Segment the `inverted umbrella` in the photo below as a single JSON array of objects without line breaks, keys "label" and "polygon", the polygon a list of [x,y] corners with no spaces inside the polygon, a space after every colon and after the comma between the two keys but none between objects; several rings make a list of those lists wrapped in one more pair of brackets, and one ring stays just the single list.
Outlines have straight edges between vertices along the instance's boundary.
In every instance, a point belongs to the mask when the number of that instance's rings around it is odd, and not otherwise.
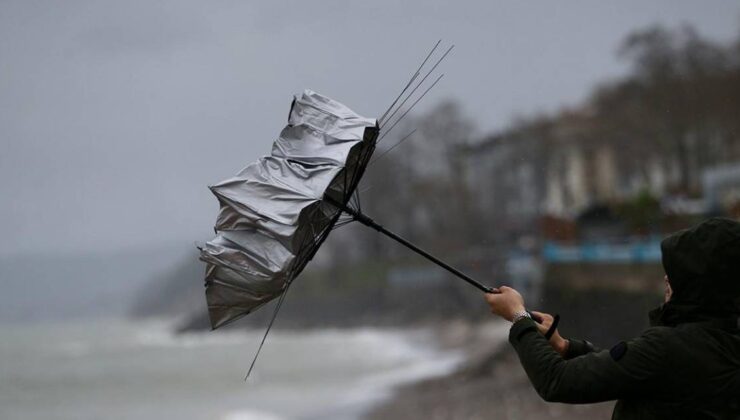
[{"label": "inverted umbrella", "polygon": [[[257,353],[259,353],[290,285],[314,255],[333,228],[337,226],[343,213],[349,221],[357,221],[384,234],[416,252],[484,292],[491,293],[495,290],[478,282],[377,223],[361,212],[356,188],[375,150],[377,142],[391,131],[443,76],[438,77],[395,121],[379,138],[380,128],[390,122],[450,51],[451,46],[402,101],[396,105],[419,75],[422,68],[440,43],[438,41],[401,93],[379,120],[360,116],[341,103],[309,90],[293,100],[287,125],[274,143],[270,154],[247,166],[235,176],[210,187],[220,204],[220,211],[215,225],[216,237],[200,248],[200,259],[207,263],[205,279],[209,318],[213,330],[254,311],[275,298],[279,299]],[[251,372],[257,358],[256,354],[248,371]]]},{"label": "inverted umbrella", "polygon": [[353,219],[396,240],[485,292],[493,291],[377,223],[352,206],[350,201],[375,149],[379,128],[376,120],[362,117],[340,103],[307,89],[291,106],[288,123],[273,146],[271,154],[247,166],[235,176],[209,187],[221,204],[215,227],[217,236],[201,248],[201,259],[207,263],[205,282],[209,316],[212,328],[217,328],[250,313],[270,301],[282,295],[314,255],[344,211]]}]

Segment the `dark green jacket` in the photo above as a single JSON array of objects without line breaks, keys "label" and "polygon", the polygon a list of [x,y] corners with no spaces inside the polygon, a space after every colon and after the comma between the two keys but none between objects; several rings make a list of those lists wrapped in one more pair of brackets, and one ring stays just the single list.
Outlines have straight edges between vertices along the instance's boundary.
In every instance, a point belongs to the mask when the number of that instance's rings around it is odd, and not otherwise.
[{"label": "dark green jacket", "polygon": [[618,344],[608,351],[598,351],[584,341],[572,340],[568,354],[563,358],[551,348],[546,339],[537,330],[534,321],[527,319],[519,321],[511,328],[510,339],[526,372],[538,393],[547,401],[582,403],[618,400],[613,413],[613,419],[740,419],[740,334],[738,323],[740,312],[740,223],[730,219],[712,218],[694,227],[669,236],[661,243],[663,264],[673,290],[671,300],[650,314],[652,327],[635,339]]},{"label": "dark green jacket", "polygon": [[509,337],[531,382],[541,397],[549,402],[580,403],[593,403],[618,399],[612,419],[740,419],[740,333],[737,328],[703,323],[691,323],[670,327],[661,326],[649,328],[639,337],[616,346],[610,350],[599,351],[583,341],[573,340],[565,359],[554,351],[545,338],[537,330],[534,321],[525,318],[512,326]]}]

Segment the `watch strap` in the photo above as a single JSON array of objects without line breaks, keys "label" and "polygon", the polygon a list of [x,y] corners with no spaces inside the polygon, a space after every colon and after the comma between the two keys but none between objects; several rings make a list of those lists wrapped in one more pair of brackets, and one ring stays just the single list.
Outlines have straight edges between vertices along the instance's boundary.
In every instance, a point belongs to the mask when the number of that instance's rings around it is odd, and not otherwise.
[{"label": "watch strap", "polygon": [[531,314],[527,311],[518,311],[520,312],[515,312],[512,318],[512,323],[515,323],[524,318],[528,318],[532,319],[532,318]]}]

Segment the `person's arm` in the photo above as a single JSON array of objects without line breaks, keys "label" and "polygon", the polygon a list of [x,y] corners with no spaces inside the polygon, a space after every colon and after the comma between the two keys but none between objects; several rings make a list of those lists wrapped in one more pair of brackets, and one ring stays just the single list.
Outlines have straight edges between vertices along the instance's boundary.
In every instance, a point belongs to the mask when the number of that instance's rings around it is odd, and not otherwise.
[{"label": "person's arm", "polygon": [[573,356],[569,361],[558,353],[539,330],[543,327],[530,318],[515,319],[525,310],[523,299],[517,291],[508,287],[502,287],[484,296],[492,312],[510,321],[515,321],[511,328],[509,337],[532,384],[543,399],[553,402],[588,403],[605,401],[633,396],[646,397],[662,390],[656,384],[670,367],[667,342],[666,328],[650,328],[641,336],[626,343],[620,343],[609,351],[592,352],[587,344],[579,345],[577,341],[570,343],[565,356]]},{"label": "person's arm", "polygon": [[641,336],[626,343],[620,343],[610,351],[591,352],[566,360],[558,354],[538,331],[536,323],[530,319],[521,319],[511,327],[509,339],[518,354],[520,361],[535,389],[542,398],[550,402],[581,403],[591,403],[635,396],[645,397],[659,390],[655,385],[657,379],[667,371],[668,360],[665,348],[665,335],[662,329],[649,329]]}]

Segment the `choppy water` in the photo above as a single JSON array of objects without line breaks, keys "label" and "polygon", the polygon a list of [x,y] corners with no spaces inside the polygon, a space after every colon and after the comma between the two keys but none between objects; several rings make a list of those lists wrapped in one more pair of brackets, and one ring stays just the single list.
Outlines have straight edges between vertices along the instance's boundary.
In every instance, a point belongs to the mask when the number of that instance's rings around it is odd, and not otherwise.
[{"label": "choppy water", "polygon": [[272,331],[250,380],[245,383],[243,377],[261,336],[259,332],[228,331],[174,335],[166,322],[132,322],[107,320],[95,322],[15,326],[0,325],[0,419],[228,419],[350,419],[359,417],[364,410],[390,394],[392,387],[398,384],[448,372],[461,360],[461,354],[437,351],[429,331],[360,329],[299,332]]}]

